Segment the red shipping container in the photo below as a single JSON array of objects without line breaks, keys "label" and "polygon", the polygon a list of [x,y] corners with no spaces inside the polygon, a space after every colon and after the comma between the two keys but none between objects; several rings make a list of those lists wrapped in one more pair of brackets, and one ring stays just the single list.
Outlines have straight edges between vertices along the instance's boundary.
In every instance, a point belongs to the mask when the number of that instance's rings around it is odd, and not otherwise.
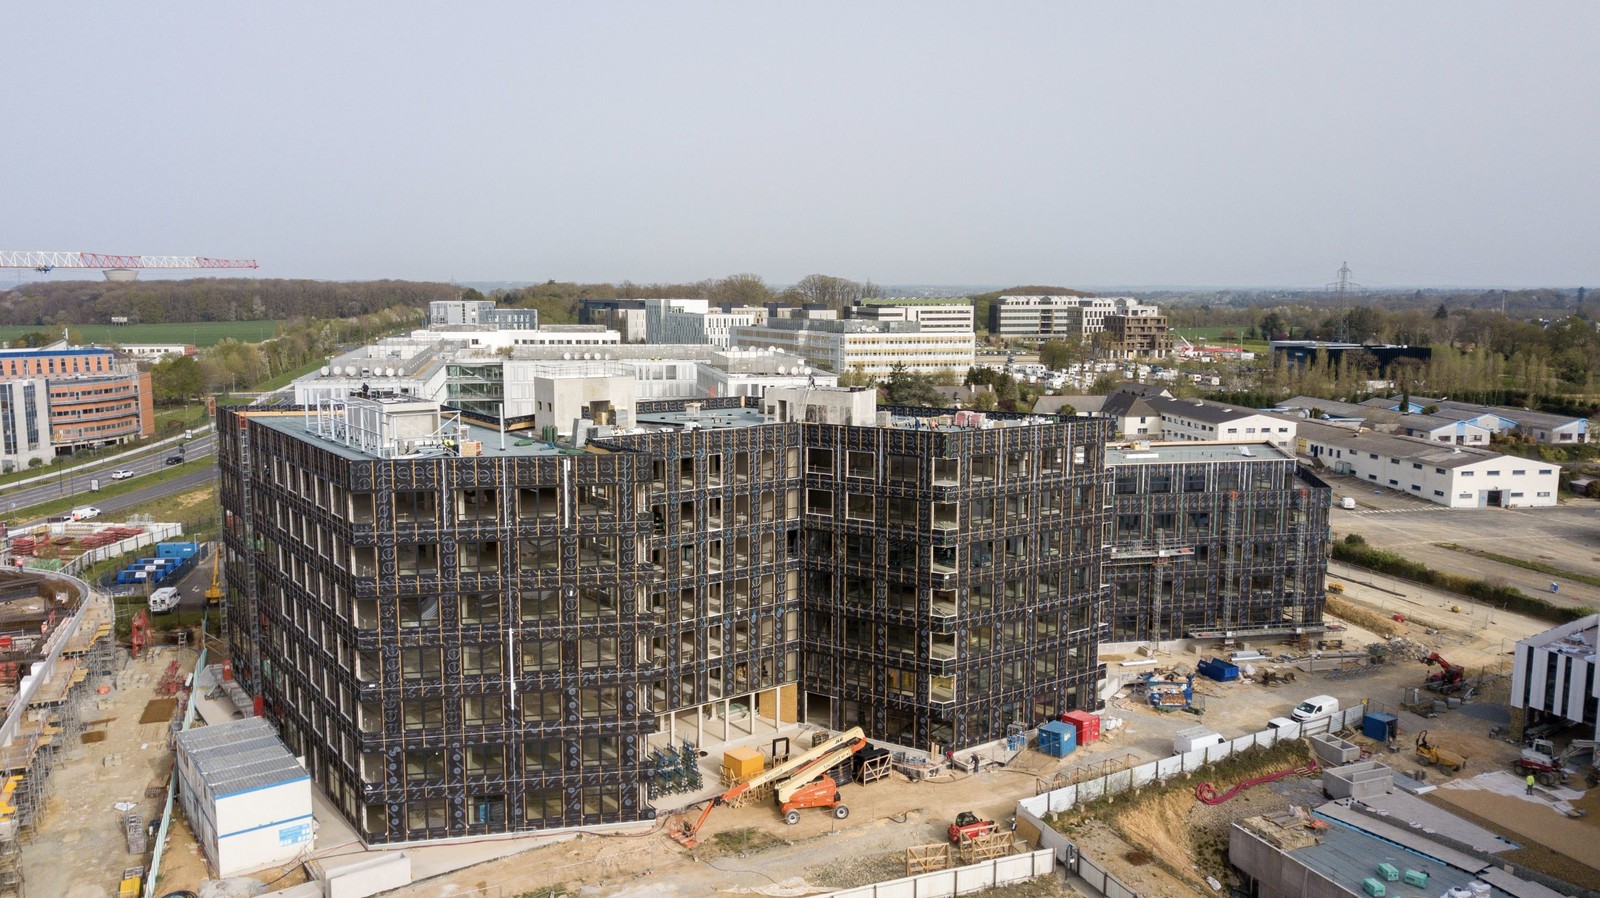
[{"label": "red shipping container", "polygon": [[1073,724],[1076,731],[1078,745],[1083,745],[1098,741],[1100,734],[1100,717],[1081,709],[1061,714],[1061,721]]}]

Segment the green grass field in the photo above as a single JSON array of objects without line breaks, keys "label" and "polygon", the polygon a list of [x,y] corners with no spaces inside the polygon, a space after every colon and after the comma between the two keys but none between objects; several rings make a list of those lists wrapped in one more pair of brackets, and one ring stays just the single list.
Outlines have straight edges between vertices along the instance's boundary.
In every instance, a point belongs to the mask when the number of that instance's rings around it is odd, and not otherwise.
[{"label": "green grass field", "polygon": [[[274,337],[279,321],[202,322],[114,325],[105,324],[69,325],[74,342],[84,344],[152,344],[185,343],[207,348],[228,337],[252,344]],[[61,327],[0,326],[0,341],[10,341],[26,333],[43,332],[59,337]]]},{"label": "green grass field", "polygon": [[[1248,351],[1265,352],[1270,348],[1266,341],[1250,339],[1241,339],[1244,330],[1242,326],[1212,326],[1208,327],[1184,327],[1172,329],[1174,334],[1179,334],[1195,343],[1206,343],[1214,345],[1232,345],[1241,346]],[[1233,339],[1224,341],[1223,334],[1231,331],[1234,335]]]}]

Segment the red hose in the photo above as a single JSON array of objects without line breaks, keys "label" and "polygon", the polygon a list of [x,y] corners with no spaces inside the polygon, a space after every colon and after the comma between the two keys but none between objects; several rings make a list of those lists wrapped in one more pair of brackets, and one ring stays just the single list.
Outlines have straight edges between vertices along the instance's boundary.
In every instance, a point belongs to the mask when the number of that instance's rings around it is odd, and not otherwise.
[{"label": "red hose", "polygon": [[1196,799],[1208,805],[1217,805],[1227,801],[1245,789],[1282,779],[1294,775],[1308,775],[1316,772],[1319,768],[1317,760],[1313,757],[1306,766],[1289,768],[1241,782],[1225,792],[1219,794],[1215,785],[1209,781],[1200,783],[1195,789]]}]

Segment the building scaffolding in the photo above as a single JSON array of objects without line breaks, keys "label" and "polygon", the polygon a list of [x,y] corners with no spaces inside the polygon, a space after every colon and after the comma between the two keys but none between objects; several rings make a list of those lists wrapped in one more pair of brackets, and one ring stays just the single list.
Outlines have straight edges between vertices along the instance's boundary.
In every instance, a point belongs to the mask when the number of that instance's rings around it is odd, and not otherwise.
[{"label": "building scaffolding", "polygon": [[1292,457],[1265,444],[1167,443],[1112,448],[1108,453],[1113,511],[1106,573],[1111,589],[1108,618],[1110,642],[1125,643],[1204,638],[1229,639],[1321,632],[1331,490]]},{"label": "building scaffolding", "polygon": [[[541,441],[465,447],[451,431],[454,412],[385,396],[291,410],[219,409],[218,422],[229,644],[234,677],[370,845],[649,820],[655,799],[700,788],[700,751],[800,723],[835,730],[861,726],[872,738],[936,757],[998,739],[1066,710],[1098,708],[1098,645],[1112,636],[1314,624],[1319,619],[1327,501],[1290,458],[1167,470],[1183,487],[1155,490],[1155,465],[1139,465],[1133,495],[1110,489],[1123,475],[1107,465],[1111,420],[896,408],[857,414],[858,392],[814,390],[797,401],[843,415],[772,420],[745,397],[639,404],[635,431],[592,438],[584,448]],[[1205,539],[1158,517],[1209,514]],[[1197,577],[1193,589],[1165,591],[1160,583]],[[1138,513],[1140,526],[1124,529],[1119,517]]]}]

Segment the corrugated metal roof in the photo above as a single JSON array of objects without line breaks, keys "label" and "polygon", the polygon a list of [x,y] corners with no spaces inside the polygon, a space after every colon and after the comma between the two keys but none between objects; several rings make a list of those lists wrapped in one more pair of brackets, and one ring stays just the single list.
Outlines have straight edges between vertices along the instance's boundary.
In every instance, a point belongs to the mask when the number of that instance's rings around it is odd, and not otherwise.
[{"label": "corrugated metal roof", "polygon": [[180,756],[185,757],[212,796],[222,797],[308,778],[308,773],[295,759],[278,737],[271,725],[261,718],[246,719],[190,730],[179,735],[177,740]]}]

